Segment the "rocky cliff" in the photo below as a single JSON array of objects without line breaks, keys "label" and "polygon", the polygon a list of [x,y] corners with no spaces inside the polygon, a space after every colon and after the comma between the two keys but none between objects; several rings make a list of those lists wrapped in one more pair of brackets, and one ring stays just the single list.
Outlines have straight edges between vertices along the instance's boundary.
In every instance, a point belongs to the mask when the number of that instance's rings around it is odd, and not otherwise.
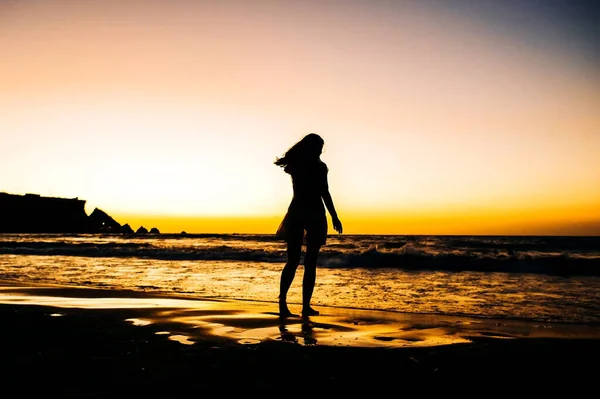
[{"label": "rocky cliff", "polygon": [[88,216],[85,211],[85,201],[77,198],[67,198],[45,197],[35,194],[18,195],[5,193],[0,193],[0,233],[129,233],[133,233],[133,229],[128,224],[122,225],[103,211],[97,208]]}]

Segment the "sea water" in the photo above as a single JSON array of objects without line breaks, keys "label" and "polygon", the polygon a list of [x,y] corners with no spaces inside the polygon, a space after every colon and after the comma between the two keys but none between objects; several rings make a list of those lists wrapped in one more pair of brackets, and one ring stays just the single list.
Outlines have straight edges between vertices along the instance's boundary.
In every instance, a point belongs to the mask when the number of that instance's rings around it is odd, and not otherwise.
[{"label": "sea water", "polygon": [[[600,237],[486,236],[330,235],[320,254],[312,305],[406,312],[591,324],[600,323]],[[168,293],[199,298],[221,298],[272,302],[276,311],[280,272],[286,260],[286,245],[271,235],[230,234],[171,235],[51,234],[1,234],[0,239],[0,281],[26,283],[46,283],[123,290]],[[287,297],[292,310],[301,303],[302,265]]]}]

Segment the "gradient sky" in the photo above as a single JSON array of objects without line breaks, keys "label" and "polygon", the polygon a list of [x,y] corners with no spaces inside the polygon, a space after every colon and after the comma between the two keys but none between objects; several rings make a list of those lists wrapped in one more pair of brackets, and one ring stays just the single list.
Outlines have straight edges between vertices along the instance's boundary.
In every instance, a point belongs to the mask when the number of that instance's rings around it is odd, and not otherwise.
[{"label": "gradient sky", "polygon": [[346,233],[417,234],[549,234],[600,235],[600,7],[591,1],[377,0],[315,1],[69,0],[0,0],[0,191],[87,199],[88,213],[98,206],[123,224],[160,228],[161,232],[274,233],[292,197],[290,178],[272,162],[305,134],[317,131],[327,142],[322,159],[328,164],[330,188]]}]

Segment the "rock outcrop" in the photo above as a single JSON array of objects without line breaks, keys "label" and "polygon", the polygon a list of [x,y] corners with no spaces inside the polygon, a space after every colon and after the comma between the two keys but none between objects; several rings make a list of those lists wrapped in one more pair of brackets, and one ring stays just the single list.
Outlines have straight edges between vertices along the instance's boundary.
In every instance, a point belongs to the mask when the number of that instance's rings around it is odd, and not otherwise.
[{"label": "rock outcrop", "polygon": [[[0,233],[121,233],[130,234],[135,231],[127,224],[121,225],[105,212],[97,208],[88,216],[85,211],[86,201],[78,198],[68,198],[46,197],[35,194],[18,195],[5,193],[0,193]],[[160,234],[157,229],[153,228],[153,234]]]},{"label": "rock outcrop", "polygon": [[93,231],[93,226],[85,211],[85,201],[77,198],[70,199],[50,197],[45,197],[35,194],[16,195],[4,193],[0,193],[0,232],[21,233],[55,233],[88,232]]},{"label": "rock outcrop", "polygon": [[89,218],[94,230],[100,232],[115,233],[119,233],[124,232],[123,227],[105,212],[97,208],[95,208],[93,212],[90,214]]},{"label": "rock outcrop", "polygon": [[133,234],[134,232],[134,231],[129,224],[124,224],[121,229],[123,233],[129,234]]}]

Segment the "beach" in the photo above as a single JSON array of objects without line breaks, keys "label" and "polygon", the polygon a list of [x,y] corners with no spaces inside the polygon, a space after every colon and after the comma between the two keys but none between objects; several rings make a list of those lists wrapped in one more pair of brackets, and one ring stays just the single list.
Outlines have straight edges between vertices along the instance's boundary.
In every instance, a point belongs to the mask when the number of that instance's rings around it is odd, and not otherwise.
[{"label": "beach", "polygon": [[536,392],[566,389],[571,393],[594,386],[600,352],[600,326],[552,323],[373,311],[358,309],[320,307],[321,314],[310,318],[278,318],[275,303],[237,300],[218,300],[68,286],[5,283],[0,290],[1,333],[4,386],[17,388],[21,395],[38,394],[77,397],[154,396],[181,397],[215,388],[222,394],[241,392],[278,396],[299,393],[306,389],[322,394],[350,394],[362,391],[371,393],[414,389],[456,392],[484,384],[493,384],[494,389],[526,389]]}]

